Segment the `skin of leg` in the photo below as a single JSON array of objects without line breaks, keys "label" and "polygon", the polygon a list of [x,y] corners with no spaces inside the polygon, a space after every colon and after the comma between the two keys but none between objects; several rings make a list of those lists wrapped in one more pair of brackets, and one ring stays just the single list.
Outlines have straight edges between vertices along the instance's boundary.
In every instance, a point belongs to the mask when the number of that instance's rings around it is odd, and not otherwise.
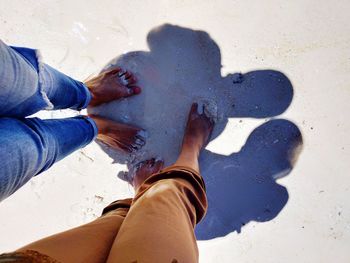
[{"label": "skin of leg", "polygon": [[[177,166],[184,166],[189,167],[199,173],[199,164],[198,159],[200,152],[204,145],[208,140],[212,131],[214,126],[214,122],[204,113],[200,114],[198,112],[198,103],[193,103],[189,113],[188,119],[183,140],[182,147],[180,154],[175,164]],[[203,107],[202,112],[205,112]]]},{"label": "skin of leg", "polygon": [[199,155],[199,151],[197,151],[193,149],[192,150],[187,148],[187,146],[184,146],[182,149],[180,154],[177,160],[174,165],[175,166],[183,166],[192,168],[194,170],[199,173],[199,164],[198,159]]},{"label": "skin of leg", "polygon": [[101,263],[105,262],[115,238],[128,212],[132,199],[118,200],[120,206],[108,212],[101,217],[92,222],[64,232],[51,236],[45,238],[30,244],[17,250],[19,252],[23,252],[27,250],[33,250],[50,257],[63,263]]}]

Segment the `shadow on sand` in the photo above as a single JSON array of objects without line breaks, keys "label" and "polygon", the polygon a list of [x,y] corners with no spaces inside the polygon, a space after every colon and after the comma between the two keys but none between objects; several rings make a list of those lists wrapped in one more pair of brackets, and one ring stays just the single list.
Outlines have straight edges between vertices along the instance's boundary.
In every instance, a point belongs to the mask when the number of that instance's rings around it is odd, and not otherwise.
[{"label": "shadow on sand", "polygon": [[[119,65],[135,73],[143,90],[142,94],[127,100],[106,104],[89,111],[119,121],[134,124],[145,128],[150,135],[143,151],[134,155],[126,156],[115,152],[102,145],[100,146],[117,162],[127,163],[129,167],[140,161],[157,155],[163,157],[167,165],[175,161],[179,152],[184,128],[191,103],[199,98],[205,98],[217,102],[219,120],[213,132],[212,140],[221,134],[230,118],[267,118],[276,116],[284,112],[289,106],[293,97],[292,84],[283,73],[271,69],[257,70],[242,74],[238,73],[221,76],[221,56],[219,47],[206,32],[166,24],[152,30],[148,35],[147,39],[150,51],[139,51],[127,53],[111,61],[104,69]],[[200,158],[201,172],[206,182],[209,207],[206,217],[196,228],[197,239],[205,240],[226,235],[234,231],[240,232],[243,225],[251,221],[267,221],[276,217],[288,201],[288,190],[275,181],[289,174],[297,158],[302,141],[301,133],[296,125],[289,121],[281,119],[274,119],[266,122],[254,130],[240,151],[227,156],[204,150]]]}]

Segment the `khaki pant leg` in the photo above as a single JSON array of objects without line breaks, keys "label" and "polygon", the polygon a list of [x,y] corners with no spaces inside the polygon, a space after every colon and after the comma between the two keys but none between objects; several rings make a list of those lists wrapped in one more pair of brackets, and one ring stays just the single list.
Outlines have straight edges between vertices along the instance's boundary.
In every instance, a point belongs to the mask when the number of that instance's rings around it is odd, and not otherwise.
[{"label": "khaki pant leg", "polygon": [[140,186],[111,250],[107,263],[127,263],[131,262],[144,263],[173,263],[177,262],[182,263],[198,262],[198,250],[194,230],[195,225],[199,222],[206,212],[207,206],[204,183],[200,175],[191,169],[184,167],[169,167],[161,172],[150,177]]},{"label": "khaki pant leg", "polygon": [[105,262],[110,251],[111,247],[129,209],[132,199],[118,200],[105,208],[103,216],[89,223],[67,231],[51,236],[45,238],[30,244],[16,251],[19,252],[24,252],[28,250],[35,251],[48,256],[62,263],[100,263]]}]

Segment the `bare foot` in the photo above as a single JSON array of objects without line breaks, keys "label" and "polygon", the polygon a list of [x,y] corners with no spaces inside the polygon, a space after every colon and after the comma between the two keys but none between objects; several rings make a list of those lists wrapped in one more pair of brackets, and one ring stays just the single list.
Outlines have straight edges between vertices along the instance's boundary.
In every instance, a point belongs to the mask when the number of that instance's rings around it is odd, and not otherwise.
[{"label": "bare foot", "polygon": [[[214,120],[207,116],[205,112],[206,112],[204,108],[200,109],[200,114],[197,103],[193,103],[189,114],[187,123],[184,136],[183,141],[182,149],[186,151],[187,150],[194,151],[199,154],[200,150],[203,148],[209,139],[214,126]],[[205,107],[204,105],[201,107]]]},{"label": "bare foot", "polygon": [[118,67],[102,73],[96,77],[92,79],[85,82],[86,87],[87,86],[91,93],[92,98],[90,102],[89,106],[96,106],[104,103],[138,94],[142,91],[140,88],[134,85],[136,82],[136,78],[128,71],[123,70]]},{"label": "bare foot", "polygon": [[131,153],[140,149],[145,143],[146,132],[140,128],[129,125],[118,123],[114,121],[94,115],[89,115],[95,122],[97,126],[98,130],[98,134],[97,139],[101,141],[111,147],[115,149],[121,150],[128,153]]},{"label": "bare foot", "polygon": [[193,103],[189,114],[182,145],[182,149],[178,158],[174,165],[188,167],[198,172],[199,172],[199,165],[198,158],[201,150],[205,145],[209,139],[214,126],[214,119],[211,118],[208,113],[208,110],[204,104],[203,105],[200,112],[198,112],[198,103]]},{"label": "bare foot", "polygon": [[149,177],[153,174],[157,173],[158,172],[163,168],[164,162],[161,160],[157,160],[153,157],[152,159],[141,162],[137,165],[136,172],[132,183],[135,190],[137,190],[142,183]]}]

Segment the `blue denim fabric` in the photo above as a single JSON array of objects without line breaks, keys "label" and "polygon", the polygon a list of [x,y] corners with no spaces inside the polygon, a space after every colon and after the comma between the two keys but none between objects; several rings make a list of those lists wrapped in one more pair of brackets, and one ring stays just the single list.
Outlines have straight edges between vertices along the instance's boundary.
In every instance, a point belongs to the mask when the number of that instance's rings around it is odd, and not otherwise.
[{"label": "blue denim fabric", "polygon": [[41,62],[39,52],[32,49],[16,47],[9,47],[0,40],[0,174],[0,201],[12,194],[34,176],[46,170],[54,164],[74,151],[89,144],[97,135],[97,127],[93,120],[87,117],[80,116],[66,119],[41,120],[37,118],[25,118],[43,109],[62,109],[67,108],[79,110],[86,107],[91,99],[91,95],[84,84],[71,78],[47,65]]}]

